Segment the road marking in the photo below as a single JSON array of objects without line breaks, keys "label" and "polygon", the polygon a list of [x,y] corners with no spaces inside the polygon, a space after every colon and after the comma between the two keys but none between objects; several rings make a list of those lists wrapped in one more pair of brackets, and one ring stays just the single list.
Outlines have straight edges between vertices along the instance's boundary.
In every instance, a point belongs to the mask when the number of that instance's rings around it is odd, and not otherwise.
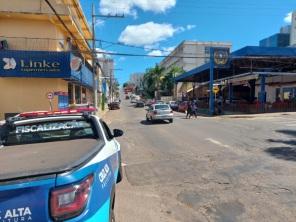
[{"label": "road marking", "polygon": [[204,140],[209,141],[213,143],[222,147],[231,148],[230,146],[222,144],[221,142],[214,140],[210,138],[208,138]]}]

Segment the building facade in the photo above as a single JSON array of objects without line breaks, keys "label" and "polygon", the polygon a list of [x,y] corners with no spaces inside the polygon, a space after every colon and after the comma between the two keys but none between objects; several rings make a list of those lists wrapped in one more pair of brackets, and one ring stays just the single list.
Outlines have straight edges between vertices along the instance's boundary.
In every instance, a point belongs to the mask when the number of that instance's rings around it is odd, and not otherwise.
[{"label": "building facade", "polygon": [[295,47],[296,47],[296,9],[293,13],[292,11],[291,27],[290,43],[290,46]]},{"label": "building facade", "polygon": [[99,69],[92,65],[91,50],[87,40],[92,39],[92,34],[87,21],[78,0],[74,0],[70,2],[66,0],[55,1],[55,0],[44,1],[34,0],[12,0],[10,1],[1,1],[0,22],[0,71],[0,120],[17,113],[35,110],[47,110],[51,109],[56,110],[68,109],[69,104],[73,103],[78,104],[90,104],[94,102],[96,96],[101,97],[98,95],[93,95],[93,89],[94,85],[98,84],[98,78],[94,78],[93,72],[99,75]]},{"label": "building facade", "polygon": [[134,86],[139,88],[141,91],[143,88],[143,78],[145,73],[133,73],[135,74],[131,74],[130,77],[130,84],[134,85]]},{"label": "building facade", "polygon": [[[193,69],[209,62],[210,60],[210,47],[216,47],[229,48],[230,53],[232,50],[232,43],[228,42],[215,42],[189,41],[184,41],[176,47],[164,60],[160,62],[159,66],[165,67],[164,73],[170,72],[171,67],[176,66],[185,71],[189,71]],[[193,89],[192,83],[178,83],[174,89],[174,98],[179,101],[181,100],[182,94],[186,93]],[[182,73],[176,73],[176,76],[180,75]]]},{"label": "building facade", "polygon": [[290,34],[286,33],[278,33],[259,41],[259,46],[270,47],[286,47],[290,45]]}]

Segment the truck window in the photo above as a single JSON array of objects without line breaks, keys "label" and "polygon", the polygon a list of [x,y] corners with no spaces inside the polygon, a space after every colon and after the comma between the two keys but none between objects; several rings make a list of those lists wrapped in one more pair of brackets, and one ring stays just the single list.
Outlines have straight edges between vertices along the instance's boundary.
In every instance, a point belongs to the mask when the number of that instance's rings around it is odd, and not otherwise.
[{"label": "truck window", "polygon": [[59,121],[43,122],[33,123],[21,125],[16,125],[14,129],[7,126],[2,130],[0,135],[1,143],[5,146],[23,144],[45,142],[79,139],[88,138],[98,138],[98,134],[95,129],[92,122],[88,122],[85,120],[67,120],[63,121]]}]

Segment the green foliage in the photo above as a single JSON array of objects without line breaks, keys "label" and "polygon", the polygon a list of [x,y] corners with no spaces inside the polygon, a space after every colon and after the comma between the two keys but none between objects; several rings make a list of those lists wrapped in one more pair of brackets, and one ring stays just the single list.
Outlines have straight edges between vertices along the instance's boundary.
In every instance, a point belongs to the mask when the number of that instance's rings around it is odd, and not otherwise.
[{"label": "green foliage", "polygon": [[127,87],[129,84],[129,82],[128,84],[127,82],[123,84],[123,88]]},{"label": "green foliage", "polygon": [[76,109],[77,107],[77,105],[75,104],[70,104],[69,107],[69,109]]},{"label": "green foliage", "polygon": [[147,69],[145,75],[144,73],[143,82],[144,87],[145,85],[145,90],[147,94],[153,98],[154,96],[154,92],[157,91],[157,99],[159,99],[160,97],[159,89],[166,90],[168,95],[172,95],[172,93],[174,88],[174,84],[171,79],[186,71],[176,66],[173,66],[169,72],[165,74],[163,73],[165,69],[164,67],[160,67],[157,63],[154,68]]}]

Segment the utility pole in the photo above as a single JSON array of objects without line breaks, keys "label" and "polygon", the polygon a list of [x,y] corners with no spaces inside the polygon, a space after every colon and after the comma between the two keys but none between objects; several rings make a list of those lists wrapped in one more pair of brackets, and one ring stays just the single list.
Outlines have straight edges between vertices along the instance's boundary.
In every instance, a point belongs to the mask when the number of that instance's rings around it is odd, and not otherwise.
[{"label": "utility pole", "polygon": [[92,41],[92,59],[93,77],[93,89],[94,99],[93,97],[94,102],[95,114],[97,114],[97,107],[98,109],[97,100],[98,102],[97,95],[97,81],[96,64],[96,56],[95,39],[95,17],[100,17],[117,18],[124,18],[124,15],[120,16],[119,16],[116,14],[115,16],[107,15],[95,15],[94,4],[92,4],[92,32],[93,36]]},{"label": "utility pole", "polygon": [[112,71],[117,70],[123,70],[121,69],[110,69],[110,88],[109,86],[110,90],[111,102],[113,101],[113,86],[112,88],[113,83],[112,79],[113,77],[114,78],[114,73],[113,71],[113,76],[112,78]]}]

